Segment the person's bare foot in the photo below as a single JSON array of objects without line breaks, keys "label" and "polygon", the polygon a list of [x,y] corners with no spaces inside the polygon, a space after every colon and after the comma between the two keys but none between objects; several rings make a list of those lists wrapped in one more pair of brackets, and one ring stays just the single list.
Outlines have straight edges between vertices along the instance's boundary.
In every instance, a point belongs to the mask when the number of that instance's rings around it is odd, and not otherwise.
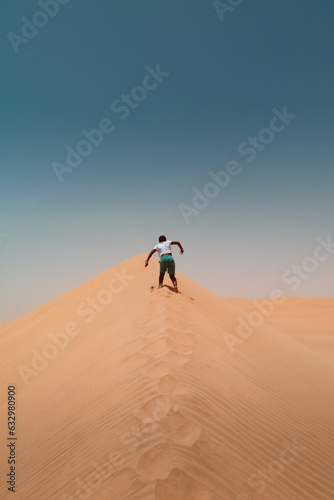
[{"label": "person's bare foot", "polygon": [[178,288],[176,285],[174,288],[175,293],[178,293]]}]

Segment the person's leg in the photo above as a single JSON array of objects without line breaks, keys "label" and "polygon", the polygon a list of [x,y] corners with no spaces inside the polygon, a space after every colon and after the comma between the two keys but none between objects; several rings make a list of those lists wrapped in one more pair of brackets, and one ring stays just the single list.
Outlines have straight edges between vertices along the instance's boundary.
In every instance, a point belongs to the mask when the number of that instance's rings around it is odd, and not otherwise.
[{"label": "person's leg", "polygon": [[169,256],[168,268],[168,272],[171,280],[173,284],[175,292],[177,293],[178,291],[177,285],[177,281],[175,277],[175,262],[172,256]]},{"label": "person's leg", "polygon": [[159,278],[159,288],[162,288],[164,277],[165,273],[163,272],[162,274],[160,271]]},{"label": "person's leg", "polygon": [[169,274],[171,280],[173,284],[175,292],[178,293],[177,281],[174,274]]},{"label": "person's leg", "polygon": [[162,288],[164,277],[168,264],[168,262],[166,258],[168,256],[162,256],[160,260],[160,265],[159,284],[159,288]]},{"label": "person's leg", "polygon": [[175,288],[176,285],[177,287],[177,281],[175,275],[171,274],[169,274],[169,276]]}]

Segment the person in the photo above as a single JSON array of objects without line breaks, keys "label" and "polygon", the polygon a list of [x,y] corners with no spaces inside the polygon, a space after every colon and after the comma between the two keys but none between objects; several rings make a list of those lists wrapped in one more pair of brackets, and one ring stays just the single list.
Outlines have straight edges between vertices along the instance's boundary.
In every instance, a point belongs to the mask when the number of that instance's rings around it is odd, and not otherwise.
[{"label": "person", "polygon": [[145,267],[147,267],[150,259],[155,252],[158,252],[160,260],[159,288],[162,288],[163,284],[164,277],[166,270],[167,270],[174,287],[175,292],[178,293],[177,281],[175,277],[175,263],[174,259],[172,255],[171,245],[178,245],[180,249],[180,254],[183,254],[184,252],[182,245],[177,241],[171,241],[167,240],[165,236],[161,235],[159,238],[159,242],[152,250],[149,254],[147,259],[145,262]]}]

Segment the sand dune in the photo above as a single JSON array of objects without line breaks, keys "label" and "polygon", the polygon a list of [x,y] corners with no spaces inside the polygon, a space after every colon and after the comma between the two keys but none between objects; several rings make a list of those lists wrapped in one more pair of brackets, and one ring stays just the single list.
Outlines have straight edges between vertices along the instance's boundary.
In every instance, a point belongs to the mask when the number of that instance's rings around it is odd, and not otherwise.
[{"label": "sand dune", "polygon": [[[334,500],[333,467],[334,463],[333,392],[334,368],[334,299],[287,299],[270,313],[253,315],[250,323],[256,320],[262,325],[255,327],[249,323],[250,314],[259,310],[259,302],[219,297],[182,275],[178,274],[180,293],[176,294],[167,286],[160,290],[149,288],[157,283],[158,263],[153,258],[148,268],[144,268],[145,255],[138,255],[15,321],[2,327],[0,333],[2,388],[15,384],[17,394],[16,493],[8,492],[3,478],[1,483],[0,497],[21,500],[91,499],[108,500]],[[1,448],[2,478],[8,473],[7,450],[5,444]],[[7,437],[5,419],[2,419],[2,444]],[[6,409],[3,396],[1,409],[3,416]]]},{"label": "sand dune", "polygon": [[[334,298],[310,298],[284,297],[282,304],[277,304],[272,314],[265,318],[265,323],[277,329],[324,358],[334,363]],[[224,300],[232,307],[236,307],[242,310],[246,317],[253,311],[258,311],[258,301],[243,299],[228,298]]]}]

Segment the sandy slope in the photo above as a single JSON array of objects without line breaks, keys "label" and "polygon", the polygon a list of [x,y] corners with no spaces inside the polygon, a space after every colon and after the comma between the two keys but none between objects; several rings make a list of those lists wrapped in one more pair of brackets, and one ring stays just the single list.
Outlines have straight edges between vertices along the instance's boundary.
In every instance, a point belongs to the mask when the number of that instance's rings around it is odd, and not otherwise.
[{"label": "sandy slope", "polygon": [[[313,351],[329,361],[334,362],[334,298],[310,298],[284,297],[282,303],[277,303],[273,311],[269,316],[265,317],[265,324],[274,327]],[[244,312],[246,317],[253,311],[259,311],[259,303],[264,302],[244,299],[232,298],[226,298],[225,302],[227,301],[232,308],[236,306]]]},{"label": "sandy slope", "polygon": [[[0,497],[21,500],[75,499],[160,500],[332,500],[334,496],[333,362],[333,300],[286,299],[259,327],[240,330],[240,317],[247,318],[254,309],[254,302],[221,298],[179,274],[180,295],[175,294],[167,287],[151,290],[149,285],[156,285],[158,264],[153,258],[148,268],[144,268],[144,255],[138,255],[0,329],[2,395],[8,383],[17,386],[17,493],[7,493],[3,478],[0,487]],[[7,450],[1,445],[1,470],[7,473]],[[4,444],[6,421],[1,417],[1,437]],[[4,394],[1,409],[4,416]]]}]

